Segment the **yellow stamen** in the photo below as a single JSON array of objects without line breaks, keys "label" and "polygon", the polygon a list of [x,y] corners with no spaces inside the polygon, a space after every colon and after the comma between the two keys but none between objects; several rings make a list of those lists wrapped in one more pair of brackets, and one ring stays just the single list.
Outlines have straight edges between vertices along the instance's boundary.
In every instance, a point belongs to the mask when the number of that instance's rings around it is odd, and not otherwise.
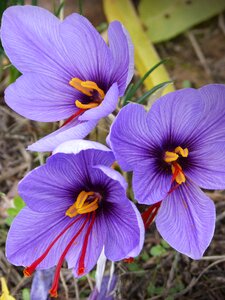
[{"label": "yellow stamen", "polygon": [[186,148],[184,149],[179,146],[175,148],[174,152],[182,156],[183,157],[187,157],[189,153],[188,149]]},{"label": "yellow stamen", "polygon": [[72,78],[72,80],[70,80],[69,84],[76,89],[84,94],[88,96],[92,96],[92,94],[90,90],[91,89],[86,88],[81,85],[82,81],[78,78]]},{"label": "yellow stamen", "polygon": [[186,179],[181,166],[177,163],[175,163],[171,165],[172,174],[174,175],[175,174],[174,180],[179,184],[181,184],[185,182],[186,180]]},{"label": "yellow stamen", "polygon": [[164,156],[164,160],[165,162],[170,164],[171,166],[171,170],[173,175],[172,180],[173,182],[174,180],[179,184],[181,184],[185,182],[186,180],[184,173],[181,166],[177,162],[177,161],[181,155],[183,157],[188,157],[189,152],[188,149],[188,148],[183,149],[183,148],[179,146],[175,148],[176,149],[172,152],[170,151],[166,151]]},{"label": "yellow stamen", "polygon": [[66,212],[66,215],[72,218],[79,214],[83,214],[91,212],[96,210],[98,207],[99,200],[97,196],[93,201],[89,202],[85,200],[88,200],[89,196],[93,196],[95,194],[94,192],[90,192],[82,191],[78,196],[75,202],[69,208]]},{"label": "yellow stamen", "polygon": [[81,83],[82,87],[86,88],[93,91],[94,90],[96,90],[98,93],[101,99],[103,99],[105,96],[105,94],[103,90],[99,88],[97,84],[95,82],[91,81],[82,81]]},{"label": "yellow stamen", "polygon": [[169,163],[177,160],[179,156],[177,156],[179,155],[173,152],[167,151],[165,152],[164,161],[168,163]]},{"label": "yellow stamen", "polygon": [[[75,101],[75,105],[79,108],[84,109],[88,109],[96,107],[101,103],[105,96],[105,95],[104,91],[100,88],[98,86],[95,82],[91,81],[83,81],[78,78],[72,78],[69,83],[69,84],[77,90],[86,95],[90,97],[90,103],[86,104],[84,104],[78,100]],[[94,94],[95,90],[97,92]]]},{"label": "yellow stamen", "polygon": [[77,101],[76,99],[75,104],[78,108],[84,109],[88,109],[97,107],[99,104],[95,102],[92,102],[88,104],[85,104],[81,103],[78,99]]}]

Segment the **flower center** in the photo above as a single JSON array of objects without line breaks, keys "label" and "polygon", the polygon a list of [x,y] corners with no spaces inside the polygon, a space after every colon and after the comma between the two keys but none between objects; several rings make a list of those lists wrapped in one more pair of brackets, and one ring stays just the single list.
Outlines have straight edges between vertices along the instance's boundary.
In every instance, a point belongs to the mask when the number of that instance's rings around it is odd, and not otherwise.
[{"label": "flower center", "polygon": [[75,202],[69,208],[66,212],[66,216],[68,216],[71,218],[72,218],[79,214],[84,214],[92,212],[96,210],[97,210],[99,202],[101,199],[102,198],[100,194],[99,193],[82,191],[78,196]]},{"label": "flower center", "polygon": [[100,88],[98,86],[95,82],[91,81],[83,81],[78,78],[72,78],[69,83],[71,86],[85,95],[90,97],[90,102],[85,104],[78,100],[75,101],[75,104],[78,108],[86,110],[87,109],[94,108],[100,105],[103,100],[105,96],[105,95],[104,91]]},{"label": "flower center", "polygon": [[181,184],[185,182],[186,180],[184,173],[181,166],[177,161],[180,157],[187,157],[189,153],[187,148],[183,149],[183,148],[179,146],[177,147],[176,147],[174,151],[166,151],[164,157],[164,161],[169,164],[171,165],[171,170],[173,175],[172,180],[172,182],[175,181],[179,184]]}]

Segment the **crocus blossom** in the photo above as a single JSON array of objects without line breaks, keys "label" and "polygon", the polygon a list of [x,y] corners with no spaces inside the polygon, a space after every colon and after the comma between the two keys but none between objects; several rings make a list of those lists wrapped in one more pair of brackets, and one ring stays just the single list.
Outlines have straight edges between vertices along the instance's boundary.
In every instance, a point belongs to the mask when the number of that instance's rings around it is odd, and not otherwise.
[{"label": "crocus blossom", "polygon": [[32,274],[35,269],[48,269],[56,265],[55,275],[50,293],[53,297],[57,297],[58,281],[61,267],[65,258],[69,268],[73,268],[74,276],[79,277],[89,272],[95,265],[103,249],[107,258],[113,262],[131,256],[137,256],[143,247],[144,229],[141,217],[135,206],[126,196],[126,183],[122,176],[110,167],[115,158],[108,148],[93,142],[79,140],[67,142],[55,150],[55,154],[48,158],[47,163],[33,170],[19,183],[19,193],[27,205],[16,217],[9,231],[6,247],[6,256],[12,264],[25,266],[24,274],[28,276]]},{"label": "crocus blossom", "polygon": [[184,89],[166,95],[155,102],[149,112],[146,112],[143,106],[136,104],[129,104],[121,110],[112,126],[108,139],[116,158],[123,169],[127,171],[133,171],[133,184],[134,194],[138,202],[150,205],[154,208],[153,216],[158,211],[156,218],[156,225],[163,238],[178,251],[185,254],[194,259],[200,259],[213,237],[215,222],[215,207],[211,199],[199,188],[210,189],[225,189],[225,85],[214,84],[205,86],[199,89]]},{"label": "crocus blossom", "polygon": [[64,126],[28,147],[29,150],[42,151],[51,151],[58,145],[67,140],[84,138],[96,125],[99,119],[108,115],[117,107],[118,97],[123,95],[125,90],[133,75],[133,47],[128,34],[120,22],[114,21],[109,26],[108,32],[109,46],[86,18],[76,13],[68,16],[63,22],[42,7],[28,6],[13,6],[7,9],[3,14],[1,30],[1,40],[5,51],[11,62],[23,74],[5,90],[5,101],[16,112],[29,119],[44,122],[52,122],[66,119]]}]

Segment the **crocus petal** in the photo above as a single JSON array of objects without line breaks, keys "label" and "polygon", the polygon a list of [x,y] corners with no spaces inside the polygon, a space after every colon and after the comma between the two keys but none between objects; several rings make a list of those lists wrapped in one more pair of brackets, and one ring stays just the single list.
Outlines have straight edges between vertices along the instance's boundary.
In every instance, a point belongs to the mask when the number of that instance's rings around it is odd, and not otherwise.
[{"label": "crocus petal", "polygon": [[211,144],[219,142],[225,142],[225,85],[221,84],[211,84],[203,87],[198,90],[201,98],[204,105],[202,111],[201,110],[202,115],[202,119],[199,125],[198,132],[196,133],[195,142],[198,142],[201,147],[205,144],[211,145]]},{"label": "crocus petal", "polygon": [[135,248],[131,250],[132,251],[128,253],[126,258],[135,257],[139,255],[142,249],[144,244],[145,230],[142,218],[140,213],[134,203],[131,202],[131,204],[133,208],[136,215],[137,220],[138,222],[138,226],[140,230],[140,235],[139,244],[137,244]]},{"label": "crocus petal", "polygon": [[156,144],[160,145],[164,142],[165,143],[175,144],[177,146],[183,146],[183,141],[186,141],[185,147],[188,147],[189,142],[197,127],[202,116],[202,111],[203,107],[200,95],[196,89],[187,88],[189,89],[183,89],[178,91],[172,92],[162,97],[152,105],[151,109],[148,114],[147,121],[149,130],[150,130]]},{"label": "crocus petal", "polygon": [[101,36],[97,31],[87,19],[78,14],[72,14],[65,19],[60,26],[60,32],[64,45],[68,52],[68,56],[70,60],[70,64],[74,66],[74,70],[79,74],[81,80],[88,80],[100,82],[106,82],[108,79],[109,71],[111,68],[112,55],[111,54],[108,47]]},{"label": "crocus petal", "polygon": [[195,150],[190,153],[190,162],[188,168],[185,172],[186,176],[190,178],[194,182],[201,187],[207,189],[224,189],[225,187],[225,144],[221,142],[209,145],[205,145]]},{"label": "crocus petal", "polygon": [[148,125],[147,127],[146,118],[147,114],[142,106],[137,104],[130,104],[122,108],[111,127],[109,138],[110,142],[109,143],[115,155],[116,159],[123,170],[128,171],[138,167],[140,161],[144,161],[149,160],[150,155],[149,152],[150,147]]},{"label": "crocus petal", "polygon": [[34,120],[46,122],[62,120],[69,117],[76,112],[77,109],[74,102],[77,98],[78,93],[66,83],[61,80],[49,77],[42,74],[37,74],[29,73],[18,78],[16,82],[8,87],[5,92],[5,101],[13,110],[25,117]]},{"label": "crocus petal", "polygon": [[110,88],[105,96],[105,97],[101,104],[95,108],[90,109],[84,112],[79,118],[79,120],[98,120],[102,118],[107,116],[115,110],[117,106],[119,94],[118,89],[117,83],[114,83]]},{"label": "crocus petal", "polygon": [[70,205],[72,205],[75,198],[83,188],[85,177],[82,173],[83,164],[79,164],[78,158],[71,154],[65,154],[59,153],[50,157],[45,165],[40,166],[29,173],[23,178],[19,184],[18,191],[20,195],[31,209],[41,212],[46,212],[50,211],[54,212],[63,210],[66,211]]},{"label": "crocus petal", "polygon": [[64,126],[52,133],[48,135],[29,146],[28,147],[27,149],[31,151],[45,152],[46,151],[52,151],[58,146],[62,143],[73,139],[81,139],[87,136],[94,128],[97,124],[97,121],[93,120],[94,121],[79,122],[79,121],[75,119],[70,122]]},{"label": "crocus petal", "polygon": [[66,82],[70,80],[71,76],[67,69],[65,69],[65,57],[63,48],[59,33],[59,27],[60,21],[52,14],[43,8],[31,6],[12,6],[5,11],[2,18],[1,35],[2,43],[6,53],[13,65],[23,73],[29,73],[35,71],[37,73],[48,75],[57,79],[62,78],[66,79]]},{"label": "crocus petal", "polygon": [[[32,263],[43,253],[58,234],[71,222],[70,218],[64,216],[61,212],[47,213],[43,213],[35,212],[25,206],[14,220],[9,231],[6,243],[6,255],[8,260],[15,265],[29,266]],[[68,231],[53,247],[50,254],[43,261],[38,268],[42,269],[46,268],[50,268],[56,265],[67,243],[74,231],[70,233]]]},{"label": "crocus petal", "polygon": [[114,180],[118,181],[124,189],[125,190],[126,190],[128,185],[126,181],[122,175],[118,172],[113,169],[108,167],[105,165],[98,165],[95,167],[99,169],[103,172],[109,177],[113,179]]},{"label": "crocus petal", "polygon": [[132,42],[128,33],[121,23],[117,21],[113,21],[109,26],[108,31],[109,43],[109,47],[112,53],[114,62],[114,67],[112,70],[112,82],[117,82],[119,89],[119,96],[123,96],[125,90],[127,86],[130,82],[132,78],[134,71],[134,51]]},{"label": "crocus petal", "polygon": [[150,205],[158,202],[164,199],[167,195],[171,187],[171,183],[172,175],[164,172],[164,170],[160,170],[156,165],[155,167],[155,163],[153,160],[147,162],[139,163],[139,167],[134,170],[132,182],[133,182],[133,187],[135,199],[140,203]]},{"label": "crocus petal", "polygon": [[[104,217],[101,212],[97,213],[95,221],[89,237],[84,261],[85,271],[83,275],[82,276],[90,272],[96,264],[99,257],[102,251],[106,236],[106,229],[104,226],[104,222],[103,224]],[[77,277],[82,277],[78,274],[79,260],[82,249],[83,243],[85,236],[88,227],[86,225],[86,230],[82,233],[80,237],[77,241],[76,254],[75,251],[70,251],[67,256],[66,258],[68,263],[68,267],[71,268],[73,267],[73,272],[76,278]]]},{"label": "crocus petal", "polygon": [[[120,203],[111,202],[106,205],[110,208],[104,214],[104,219],[107,230],[105,249],[105,254],[108,259],[113,261],[117,261],[125,258],[129,256],[130,254],[137,255],[140,253],[143,243],[143,233],[144,235],[143,225],[140,221],[140,218],[137,218],[137,214],[140,214],[134,208],[129,200],[120,196]],[[140,227],[139,224],[142,224]]]},{"label": "crocus petal", "polygon": [[58,146],[53,152],[53,154],[60,153],[70,153],[76,154],[83,150],[87,150],[89,149],[93,151],[86,151],[86,156],[87,160],[91,165],[95,165],[102,164],[105,166],[111,166],[112,164],[115,160],[113,153],[109,148],[97,142],[86,140],[81,140],[77,139],[79,140],[74,140],[68,141]]},{"label": "crocus petal", "polygon": [[162,203],[156,218],[156,222],[157,228],[164,239],[174,248],[178,251],[194,259],[201,259],[213,236],[215,225],[215,207],[212,201],[194,184],[188,181],[168,196]]}]

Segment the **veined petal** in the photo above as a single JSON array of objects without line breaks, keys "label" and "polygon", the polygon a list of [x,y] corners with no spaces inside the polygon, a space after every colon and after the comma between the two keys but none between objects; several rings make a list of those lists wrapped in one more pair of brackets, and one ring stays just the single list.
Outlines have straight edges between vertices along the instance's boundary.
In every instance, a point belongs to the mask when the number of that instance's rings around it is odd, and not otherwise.
[{"label": "veined petal", "polygon": [[213,236],[215,225],[215,207],[212,201],[195,185],[189,181],[186,181],[186,183],[182,185],[167,197],[162,203],[156,218],[156,226],[163,238],[174,248],[178,251],[194,259],[200,259],[211,242]]},{"label": "veined petal", "polygon": [[[107,147],[97,142],[95,142],[87,140],[81,140],[77,139],[79,140],[74,140],[68,141],[58,146],[53,152],[53,154],[60,153],[71,153],[76,154],[83,150],[86,150],[86,156],[87,160],[90,161],[91,166],[92,165],[96,165],[101,164],[105,166],[109,166],[110,167],[115,160],[115,158],[112,151]],[[88,149],[91,151],[87,151]]]},{"label": "veined petal", "polygon": [[117,106],[119,94],[118,89],[117,83],[114,83],[110,88],[105,96],[105,97],[101,104],[95,108],[90,109],[84,112],[79,118],[79,120],[98,120],[102,118],[107,116],[115,110]]},{"label": "veined petal", "polygon": [[150,156],[151,141],[149,139],[150,132],[149,132],[146,120],[147,113],[145,111],[143,106],[136,104],[129,104],[121,109],[119,113],[111,127],[110,133],[108,138],[110,146],[115,154],[116,159],[122,168],[126,171],[133,170],[134,168],[138,168],[140,162],[148,161]]},{"label": "veined petal", "polygon": [[135,199],[140,203],[144,204],[151,205],[160,201],[164,199],[167,195],[171,187],[171,181],[172,177],[171,174],[167,174],[164,170],[161,171],[155,164],[154,159],[150,160],[146,163],[140,163],[138,168],[135,169],[133,175],[133,187]]},{"label": "veined petal", "polygon": [[143,224],[137,216],[139,213],[134,207],[130,201],[125,197],[120,196],[119,202],[111,202],[107,204],[107,212],[105,208],[104,216],[104,220],[107,231],[106,241],[105,248],[105,254],[108,259],[114,261],[120,260],[126,258],[131,255],[138,255],[142,248],[144,236]]},{"label": "veined petal", "polygon": [[198,136],[196,133],[196,137],[195,141],[198,141],[199,147],[205,144],[211,145],[211,144],[219,142],[225,142],[225,84],[209,84],[199,89],[198,91],[204,105],[202,111],[202,119],[200,125],[198,129]]},{"label": "veined petal", "polygon": [[111,168],[109,168],[109,167],[102,164],[103,165],[98,165],[95,167],[99,169],[103,172],[109,177],[113,179],[114,180],[118,181],[124,189],[126,191],[128,185],[126,181],[122,175],[118,172]]},{"label": "veined petal", "polygon": [[[8,260],[15,265],[27,266],[34,262],[39,257],[40,257],[57,235],[71,222],[70,218],[66,217],[60,212],[55,212],[52,214],[51,212],[43,213],[35,212],[27,207],[24,207],[14,220],[9,231],[6,243],[6,255]],[[74,232],[74,227],[73,230],[69,229],[65,234],[53,247],[50,254],[44,259],[38,267],[40,269],[45,269],[50,268],[57,264],[58,260],[64,249],[66,244]]]},{"label": "veined petal", "polygon": [[65,19],[60,26],[60,34],[66,49],[67,49],[69,60],[70,58],[70,64],[74,66],[74,70],[80,74],[81,80],[89,80],[100,83],[108,82],[109,72],[111,68],[112,55],[108,47],[101,36],[88,20],[80,15],[75,13],[65,18]]},{"label": "veined petal", "polygon": [[53,78],[42,74],[29,73],[18,78],[15,83],[11,84],[5,91],[5,101],[13,110],[25,117],[30,119],[44,122],[57,121],[68,118],[75,113],[77,109],[74,102],[79,93],[62,80]]},{"label": "veined petal", "polygon": [[142,218],[140,213],[134,203],[130,202],[133,208],[136,215],[136,217],[138,222],[138,226],[140,231],[140,235],[139,244],[137,244],[135,248],[131,250],[132,251],[128,253],[126,258],[135,257],[139,255],[143,247],[144,243],[145,234],[145,230]]},{"label": "veined petal", "polygon": [[71,76],[68,69],[65,68],[65,55],[59,33],[59,27],[60,21],[53,14],[42,8],[35,6],[24,5],[26,6],[13,6],[8,8],[3,14],[1,30],[1,38],[4,49],[12,64],[23,73],[34,72],[47,75],[56,79],[63,78],[67,81],[69,81]]},{"label": "veined petal", "polygon": [[222,141],[217,143],[209,144],[198,148],[190,153],[190,162],[188,167],[185,172],[186,176],[198,185],[203,188],[208,189],[224,189],[225,187],[225,145]]},{"label": "veined petal", "polygon": [[54,132],[48,135],[29,146],[28,147],[27,149],[31,151],[45,152],[46,151],[52,151],[58,146],[62,143],[73,139],[81,139],[87,136],[94,128],[97,124],[97,121],[94,120],[90,121],[79,122],[76,118],[64,126],[60,128]]},{"label": "veined petal", "polygon": [[186,142],[185,147],[189,146],[192,140],[192,137],[196,131],[198,127],[200,121],[202,117],[202,113],[203,105],[202,100],[197,90],[189,88],[173,92],[166,95],[157,100],[153,105],[147,116],[147,121],[149,130],[156,144],[161,145],[165,143],[173,144],[174,143],[179,146],[183,146],[184,141]]},{"label": "veined petal", "polygon": [[[106,229],[103,222],[104,218],[102,214],[102,212],[98,212],[92,229],[89,237],[88,242],[86,253],[84,261],[85,270],[83,275],[82,276],[90,272],[96,264],[99,257],[102,251],[106,236]],[[76,251],[71,251],[67,254],[66,258],[68,263],[68,268],[72,268],[73,266],[73,272],[75,277],[82,277],[78,274],[79,260],[80,256],[85,236],[85,235],[87,231],[87,227],[86,225],[86,229],[80,236],[78,241],[77,239],[77,244]]]},{"label": "veined petal", "polygon": [[119,89],[119,96],[123,96],[125,90],[127,86],[130,82],[133,76],[134,72],[134,51],[132,42],[130,37],[128,33],[121,23],[117,21],[115,21],[110,24],[108,29],[109,43],[109,47],[112,53],[114,62],[114,66],[112,72],[112,82],[117,82]]},{"label": "veined petal", "polygon": [[40,166],[29,173],[20,181],[18,191],[20,195],[31,209],[41,212],[46,212],[50,211],[53,212],[62,210],[66,211],[73,203],[85,184],[85,165],[79,162],[79,158],[72,154],[67,154],[59,153],[49,157],[45,165]]}]

